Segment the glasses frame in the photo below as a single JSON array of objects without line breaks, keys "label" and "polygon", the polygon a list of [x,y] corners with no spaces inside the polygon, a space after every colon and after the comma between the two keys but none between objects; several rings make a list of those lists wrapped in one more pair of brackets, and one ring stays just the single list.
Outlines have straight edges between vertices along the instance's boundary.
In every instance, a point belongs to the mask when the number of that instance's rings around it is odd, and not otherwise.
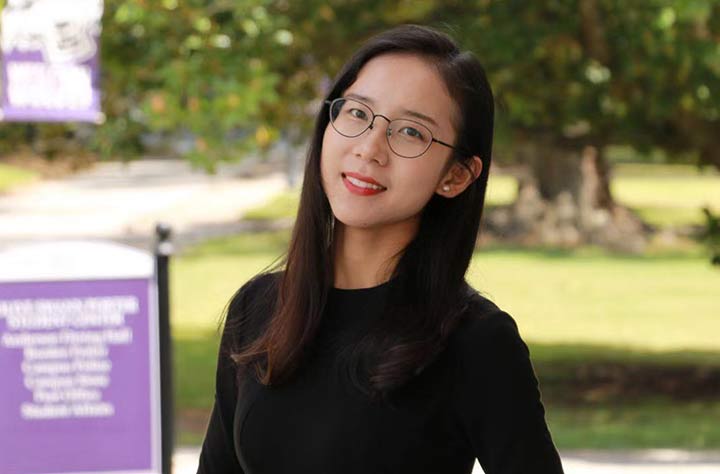
[{"label": "glasses frame", "polygon": [[[352,98],[339,97],[332,100],[327,99],[323,102],[329,106],[328,113],[330,123],[335,131],[341,135],[350,138],[355,138],[365,133],[368,129],[372,129],[376,118],[381,117],[388,122],[385,133],[386,138],[389,148],[398,156],[408,159],[412,159],[417,158],[425,154],[434,142],[457,151],[466,156],[472,156],[467,151],[435,138],[431,130],[426,125],[414,120],[405,118],[392,120],[384,115],[375,113],[370,106],[359,100]],[[403,120],[418,124],[428,130],[431,138],[426,148],[421,153],[412,156],[408,156],[400,154],[395,151],[390,143],[390,137],[392,133],[390,126],[395,120]],[[333,106],[336,102],[341,100],[348,101],[353,101],[363,105],[371,112],[372,118],[366,128],[357,134],[353,135],[348,135],[341,132],[335,127],[332,116]]]}]

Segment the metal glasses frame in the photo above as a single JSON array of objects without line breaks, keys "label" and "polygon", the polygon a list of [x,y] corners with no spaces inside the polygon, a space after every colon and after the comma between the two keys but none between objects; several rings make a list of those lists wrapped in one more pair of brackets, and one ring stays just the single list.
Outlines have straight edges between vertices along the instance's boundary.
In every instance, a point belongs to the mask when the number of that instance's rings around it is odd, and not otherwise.
[{"label": "metal glasses frame", "polygon": [[[396,119],[392,120],[381,114],[376,114],[371,107],[359,100],[341,97],[331,100],[326,100],[323,102],[329,106],[328,112],[330,122],[336,132],[343,136],[350,138],[358,137],[374,126],[375,118],[381,117],[388,122],[386,130],[386,139],[391,150],[400,157],[411,159],[416,158],[426,153],[432,144],[434,142],[455,150],[466,156],[471,156],[467,151],[435,138],[429,128],[423,124],[414,120],[402,118],[402,120],[415,123],[427,129],[431,138],[426,148],[421,153],[412,156],[408,156],[397,153],[392,147],[390,143],[390,136],[392,132],[390,125],[393,121],[401,119]],[[348,135],[341,132],[335,127],[332,115],[333,105],[340,100],[346,101],[350,100],[363,105],[371,112],[372,116],[368,126],[360,132],[354,135]]]}]

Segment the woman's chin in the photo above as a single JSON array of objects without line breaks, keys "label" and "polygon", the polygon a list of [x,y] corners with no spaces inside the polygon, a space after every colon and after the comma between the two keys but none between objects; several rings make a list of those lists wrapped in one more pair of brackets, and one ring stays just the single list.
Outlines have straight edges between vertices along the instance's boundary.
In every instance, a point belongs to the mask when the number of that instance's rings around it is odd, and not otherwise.
[{"label": "woman's chin", "polygon": [[336,221],[337,221],[347,228],[355,228],[368,229],[382,226],[382,221],[368,217],[364,217],[355,215],[350,216],[346,215],[342,215],[335,214]]}]

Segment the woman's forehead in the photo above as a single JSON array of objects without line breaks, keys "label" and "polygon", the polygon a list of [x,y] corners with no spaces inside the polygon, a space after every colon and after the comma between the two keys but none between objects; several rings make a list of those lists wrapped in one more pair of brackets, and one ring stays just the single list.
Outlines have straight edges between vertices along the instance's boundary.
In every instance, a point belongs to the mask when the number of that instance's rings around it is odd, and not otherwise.
[{"label": "woman's forehead", "polygon": [[378,56],[367,62],[361,69],[355,82],[345,91],[344,96],[361,99],[373,108],[375,113],[388,115],[392,118],[405,117],[416,119],[430,119],[433,123],[430,127],[441,132],[453,128],[452,115],[455,111],[456,105],[449,95],[445,83],[437,69],[425,59],[415,55],[391,53]]}]

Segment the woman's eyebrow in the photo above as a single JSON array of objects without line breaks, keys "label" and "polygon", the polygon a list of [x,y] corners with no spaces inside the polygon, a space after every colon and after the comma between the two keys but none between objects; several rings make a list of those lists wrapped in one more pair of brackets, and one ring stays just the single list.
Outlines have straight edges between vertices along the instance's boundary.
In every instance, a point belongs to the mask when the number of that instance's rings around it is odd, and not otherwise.
[{"label": "woman's eyebrow", "polygon": [[430,117],[426,115],[419,112],[413,111],[408,109],[404,109],[402,110],[403,114],[409,115],[426,121],[434,125],[434,126],[439,128],[439,126],[436,121],[435,121]]},{"label": "woman's eyebrow", "polygon": [[[401,111],[403,115],[408,115],[420,119],[424,120],[439,128],[438,124],[435,120],[428,116],[419,112],[408,109],[404,109]],[[359,94],[353,93],[348,93],[344,97],[353,98],[365,102],[371,105],[375,104],[374,103],[373,99]]]},{"label": "woman's eyebrow", "polygon": [[348,98],[353,98],[361,101],[366,102],[372,105],[375,102],[370,98],[359,94],[353,93],[349,93],[344,96]]}]

